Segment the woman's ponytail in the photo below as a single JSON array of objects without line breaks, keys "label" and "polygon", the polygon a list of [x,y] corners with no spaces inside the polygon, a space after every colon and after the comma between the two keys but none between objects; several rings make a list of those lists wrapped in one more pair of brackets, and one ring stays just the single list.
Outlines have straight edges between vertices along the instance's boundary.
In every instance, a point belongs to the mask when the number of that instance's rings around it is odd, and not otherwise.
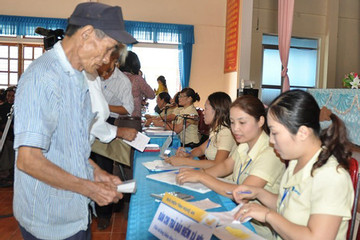
[{"label": "woman's ponytail", "polygon": [[330,118],[332,120],[332,124],[321,132],[320,137],[322,144],[322,151],[319,156],[317,162],[313,165],[312,172],[316,169],[324,165],[327,161],[330,156],[333,155],[335,156],[340,166],[344,167],[345,169],[349,169],[349,165],[348,161],[351,156],[350,143],[347,137],[347,133],[346,128],[342,120],[338,118],[335,114],[331,113]]}]

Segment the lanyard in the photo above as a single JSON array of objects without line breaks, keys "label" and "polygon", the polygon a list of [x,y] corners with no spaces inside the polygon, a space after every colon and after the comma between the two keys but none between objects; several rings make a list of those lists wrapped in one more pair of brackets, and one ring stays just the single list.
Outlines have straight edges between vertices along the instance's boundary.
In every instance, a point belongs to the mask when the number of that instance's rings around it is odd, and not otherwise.
[{"label": "lanyard", "polygon": [[[291,188],[286,188],[284,192],[280,202],[280,206],[281,206],[287,195],[290,189]],[[294,188],[293,186],[292,188]]]},{"label": "lanyard", "polygon": [[211,137],[208,141],[206,148],[206,150],[209,146],[211,141]]},{"label": "lanyard", "polygon": [[295,186],[287,188],[286,188],[281,199],[279,207],[280,206],[281,206],[283,202],[287,196],[290,190],[298,194],[299,196],[300,194],[300,192],[295,189]]},{"label": "lanyard", "polygon": [[239,178],[241,175],[246,169],[252,161],[252,160],[251,158],[245,166],[243,170],[242,169],[242,164],[241,164],[238,177],[237,176],[237,181],[236,181],[238,185],[239,183]]}]

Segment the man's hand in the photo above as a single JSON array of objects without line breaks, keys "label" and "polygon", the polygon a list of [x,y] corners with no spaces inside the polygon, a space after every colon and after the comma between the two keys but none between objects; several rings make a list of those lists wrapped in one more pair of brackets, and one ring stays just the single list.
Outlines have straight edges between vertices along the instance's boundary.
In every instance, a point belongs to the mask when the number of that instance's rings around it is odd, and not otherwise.
[{"label": "man's hand", "polygon": [[118,127],[117,132],[117,137],[124,139],[128,141],[133,141],[136,137],[138,131],[136,129],[132,128],[126,128]]},{"label": "man's hand", "polygon": [[89,197],[96,202],[99,206],[103,206],[107,205],[111,203],[116,203],[121,199],[123,198],[123,194],[117,192],[117,185],[107,182],[91,182],[90,186],[90,192],[88,196]]},{"label": "man's hand", "polygon": [[91,186],[90,196],[89,197],[95,201],[99,206],[102,206],[107,205],[113,202],[115,203],[119,201],[123,197],[122,193],[118,193],[117,190],[117,185],[121,184],[122,183],[119,177],[110,174],[100,168],[100,167],[96,166],[95,168],[94,166],[94,180],[95,180]]}]

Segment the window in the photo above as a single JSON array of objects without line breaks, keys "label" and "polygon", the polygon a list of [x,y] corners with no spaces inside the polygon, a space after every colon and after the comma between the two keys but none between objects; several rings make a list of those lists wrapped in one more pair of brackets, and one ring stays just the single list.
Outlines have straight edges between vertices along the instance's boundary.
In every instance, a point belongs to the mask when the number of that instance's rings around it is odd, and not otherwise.
[{"label": "window", "polygon": [[[0,88],[6,88],[10,86],[17,85],[19,79],[21,75],[27,68],[33,60],[41,56],[44,50],[43,49],[42,39],[35,39],[40,43],[24,43],[24,38],[17,37],[11,38],[6,38],[0,37],[1,42],[0,43]],[[7,41],[2,41],[5,39]]]},{"label": "window", "polygon": [[[316,86],[317,70],[318,40],[314,39],[291,38],[288,67],[288,77],[289,75],[291,89],[301,89],[305,90],[308,88],[313,88]],[[262,79],[262,100],[264,104],[270,104],[272,100],[280,94],[281,90],[281,71],[282,67],[278,47],[278,36],[263,35],[263,56]]]},{"label": "window", "polygon": [[[160,75],[163,75],[167,81],[167,85],[170,96],[173,97],[176,92],[180,91],[181,87],[180,80],[179,65],[178,46],[174,44],[154,44],[138,43],[132,47],[132,51],[138,55],[141,65],[141,69],[147,82],[153,89],[157,89],[158,86],[157,79]],[[156,105],[156,99],[152,100],[148,100],[149,104],[149,112],[153,112],[153,110]]]}]

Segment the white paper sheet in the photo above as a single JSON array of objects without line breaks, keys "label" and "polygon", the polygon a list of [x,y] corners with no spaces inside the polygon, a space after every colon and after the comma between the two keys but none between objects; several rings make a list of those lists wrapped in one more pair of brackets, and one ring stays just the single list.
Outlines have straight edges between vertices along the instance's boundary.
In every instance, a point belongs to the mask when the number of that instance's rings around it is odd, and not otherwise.
[{"label": "white paper sheet", "polygon": [[265,240],[265,239],[258,235],[254,233],[243,225],[239,223],[232,223],[234,224],[229,224],[231,225],[217,227],[214,232],[214,235],[221,240],[240,240],[238,239],[245,240]]},{"label": "white paper sheet", "polygon": [[[234,216],[237,211],[241,208],[243,204],[240,204],[238,205],[230,211],[222,212],[211,212],[211,214],[219,218],[219,225],[228,225],[234,223],[241,223],[238,221],[234,220]],[[246,218],[244,222],[251,220],[251,218]]]},{"label": "white paper sheet", "polygon": [[150,140],[150,138],[144,134],[143,134],[140,132],[138,132],[136,138],[132,141],[122,140],[126,143],[138,150],[142,152],[143,152],[146,146]]},{"label": "white paper sheet", "polygon": [[176,135],[176,133],[170,130],[146,130],[144,131],[147,135],[151,136],[155,135],[164,136],[168,136],[174,134],[172,135]]},{"label": "white paper sheet", "polygon": [[221,207],[221,205],[214,202],[207,198],[199,201],[192,201],[191,204],[201,209],[205,210],[215,208]]},{"label": "white paper sheet", "polygon": [[181,168],[191,168],[193,167],[185,166],[174,166],[168,163],[167,163],[163,160],[153,160],[155,161],[151,161],[142,163],[149,171],[164,171],[173,170],[177,170]]},{"label": "white paper sheet", "polygon": [[117,191],[123,193],[135,193],[136,191],[136,182],[133,178],[132,180],[125,181],[121,184],[117,186]]},{"label": "white paper sheet", "polygon": [[211,189],[207,188],[207,187],[200,183],[186,183],[182,185],[178,185],[176,182],[176,174],[179,172],[177,171],[169,171],[171,172],[166,172],[154,174],[147,175],[146,177],[150,179],[162,182],[173,185],[176,185],[183,188],[201,193],[205,193],[211,191]]}]

